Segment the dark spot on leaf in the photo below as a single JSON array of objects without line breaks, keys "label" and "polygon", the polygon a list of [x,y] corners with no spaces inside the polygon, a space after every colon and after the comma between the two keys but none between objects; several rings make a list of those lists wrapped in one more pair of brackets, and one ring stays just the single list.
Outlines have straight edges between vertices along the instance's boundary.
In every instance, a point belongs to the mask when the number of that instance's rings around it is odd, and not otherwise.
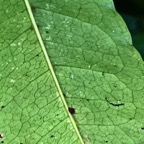
[{"label": "dark spot on leaf", "polygon": [[49,137],[53,138],[56,136],[52,135]]},{"label": "dark spot on leaf", "polygon": [[0,139],[1,139],[5,136],[3,134],[0,134]]},{"label": "dark spot on leaf", "polygon": [[124,103],[114,103],[110,102],[107,98],[105,98],[107,102],[111,105],[116,107],[117,106],[124,106]]},{"label": "dark spot on leaf", "polygon": [[118,66],[114,64],[113,66],[116,67]]},{"label": "dark spot on leaf", "polygon": [[6,106],[2,105],[1,108],[2,109]]},{"label": "dark spot on leaf", "polygon": [[102,76],[104,76],[104,74],[106,73],[102,72]]},{"label": "dark spot on leaf", "polygon": [[108,143],[107,139],[105,142]]},{"label": "dark spot on leaf", "polygon": [[116,87],[118,86],[114,84],[113,86]]},{"label": "dark spot on leaf", "polygon": [[28,76],[26,73],[25,76]]},{"label": "dark spot on leaf", "polygon": [[144,127],[142,127],[141,130],[144,130]]},{"label": "dark spot on leaf", "polygon": [[90,140],[88,137],[83,139],[86,141],[84,142],[89,142]]},{"label": "dark spot on leaf", "polygon": [[62,120],[64,119],[59,119],[60,122],[64,121]]},{"label": "dark spot on leaf", "polygon": [[49,33],[49,31],[46,31],[46,33]]},{"label": "dark spot on leaf", "polygon": [[89,99],[85,99],[88,101],[89,101]]},{"label": "dark spot on leaf", "polygon": [[123,103],[117,104],[111,103],[109,103],[113,106],[123,106],[125,104]]},{"label": "dark spot on leaf", "polygon": [[40,54],[35,55],[38,57],[39,55]]},{"label": "dark spot on leaf", "polygon": [[34,12],[36,10],[36,6],[31,5],[31,10]]},{"label": "dark spot on leaf", "polygon": [[71,114],[75,114],[75,109],[71,107],[68,108],[68,109]]},{"label": "dark spot on leaf", "polygon": [[34,29],[32,25],[31,25],[29,29],[32,30]]},{"label": "dark spot on leaf", "polygon": [[80,5],[79,10],[80,11],[81,11],[82,7]]},{"label": "dark spot on leaf", "polygon": [[63,93],[63,96],[66,97],[66,95],[67,94]]},{"label": "dark spot on leaf", "polygon": [[39,27],[41,26],[37,24],[38,29]]},{"label": "dark spot on leaf", "polygon": [[1,141],[1,143],[4,143],[4,141]]}]

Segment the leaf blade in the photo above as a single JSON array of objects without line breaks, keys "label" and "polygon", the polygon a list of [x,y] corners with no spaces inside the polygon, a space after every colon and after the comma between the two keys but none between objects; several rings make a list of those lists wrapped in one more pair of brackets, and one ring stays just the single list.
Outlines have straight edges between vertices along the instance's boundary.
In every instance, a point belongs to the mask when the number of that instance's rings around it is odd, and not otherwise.
[{"label": "leaf blade", "polygon": [[65,100],[61,89],[58,81],[53,68],[49,57],[44,44],[41,37],[37,26],[31,10],[30,5],[28,1],[29,0],[25,0],[25,1],[29,14],[31,18],[31,20],[35,29],[36,33],[42,49],[46,59],[48,66],[49,67],[54,80],[57,88],[58,90],[63,103],[69,117],[74,128],[76,133],[78,136],[81,143],[82,144],[84,144],[83,140],[80,134],[75,122],[68,109],[69,109]]},{"label": "leaf blade", "polygon": [[[119,19],[119,16],[115,13],[113,5],[111,0],[95,1],[90,0],[78,2],[77,0],[73,1],[44,1],[40,1],[30,0],[33,5],[34,14],[51,60],[59,82],[66,98],[65,98],[70,108],[75,110],[74,118],[85,143],[138,143],[143,142],[143,135],[141,127],[143,126],[143,95],[143,63],[140,57],[131,45],[131,39],[126,27]],[[21,41],[22,45],[19,43],[21,38],[11,44],[17,44],[16,48],[11,48],[13,56],[6,48],[10,44],[7,38],[2,49],[6,49],[0,54],[6,56],[5,61],[1,59],[2,63],[5,67],[0,69],[2,73],[2,84],[3,88],[0,92],[2,101],[6,103],[6,107],[1,110],[1,129],[4,133],[5,141],[12,143],[18,142],[33,143],[78,143],[79,140],[75,133],[66,113],[62,103],[54,81],[46,62],[41,48],[33,30],[29,19],[28,20],[26,29],[22,29],[23,23],[20,29],[14,29],[19,35],[26,30],[27,30],[26,36],[22,34],[27,42]],[[16,27],[18,26],[21,19],[17,19]],[[14,59],[8,59],[10,58],[17,58],[17,62],[13,63]],[[29,17],[25,14],[17,17]],[[59,6],[64,6],[61,13]],[[22,5],[22,11],[24,8],[23,2],[19,1]],[[77,14],[79,12],[78,19],[74,18]],[[7,23],[1,25],[6,28]],[[22,55],[22,49],[26,50]],[[7,118],[6,125],[3,123]],[[7,30],[5,31],[11,31],[11,27]],[[9,117],[13,118],[12,122]],[[52,130],[52,133],[47,132]],[[48,7],[51,9],[44,9]],[[118,106],[122,103],[124,105]],[[21,127],[21,120],[23,125]],[[50,24],[52,28],[50,30]]]},{"label": "leaf blade", "polygon": [[[5,40],[4,42],[2,41],[3,46],[1,46],[1,64],[4,66],[0,68],[1,78],[1,84],[0,97],[1,101],[0,106],[4,108],[0,110],[0,126],[1,137],[0,140],[1,142],[14,144],[15,143],[48,143],[67,142],[71,141],[74,143],[79,143],[79,139],[75,134],[73,127],[69,122],[69,118],[64,108],[62,103],[54,81],[49,68],[48,67],[33,28],[32,27],[28,14],[25,8],[24,1],[19,0],[15,3],[10,5],[10,9],[3,19],[1,19],[2,23],[1,25],[2,35],[6,36],[5,34],[11,32],[10,39],[6,39],[10,37],[2,37],[0,40]],[[7,1],[2,1],[2,7],[9,7],[9,2]],[[13,11],[13,7],[19,10],[11,19],[11,15]],[[6,27],[9,23],[13,23],[10,27]],[[21,8],[18,7],[21,3]]]},{"label": "leaf blade", "polygon": [[[144,91],[140,85],[143,83],[143,61],[137,51],[133,48],[131,38],[126,26],[118,14],[116,13],[111,0],[109,1],[96,1],[92,2],[89,0],[80,2],[76,1],[60,1],[62,2],[43,1],[43,4],[39,1],[31,0],[31,3],[36,5],[37,9],[34,15],[38,25],[40,26],[40,32],[45,43],[48,53],[49,53],[62,89],[66,96],[66,99],[69,105],[75,108],[76,113],[75,118],[79,129],[84,139],[89,139],[91,143],[95,143],[95,141],[99,143],[104,143],[105,141],[117,143],[122,143],[123,141],[119,136],[117,139],[117,134],[125,138],[124,143],[134,143],[134,141],[140,142],[143,134],[135,129],[142,126],[135,118],[135,113],[137,108],[134,104],[138,102],[137,95],[138,86],[141,90],[141,96]],[[135,131],[141,135],[139,139],[132,133]],[[125,128],[126,126],[129,130],[128,136],[123,133],[128,133]],[[113,141],[111,136],[106,136],[113,132]],[[123,107],[114,107],[120,104],[121,102]],[[138,124],[137,128],[134,126],[134,122]],[[137,115],[143,116],[139,111]],[[104,131],[108,128],[109,133]],[[105,101],[107,97],[110,102]],[[43,22],[40,20],[43,16]],[[139,77],[142,78],[140,83]],[[132,91],[136,94],[133,96]],[[97,12],[101,10],[101,14]],[[136,87],[136,83],[138,83],[137,89]],[[93,20],[89,18],[95,18]],[[105,134],[105,140],[103,137]]]}]

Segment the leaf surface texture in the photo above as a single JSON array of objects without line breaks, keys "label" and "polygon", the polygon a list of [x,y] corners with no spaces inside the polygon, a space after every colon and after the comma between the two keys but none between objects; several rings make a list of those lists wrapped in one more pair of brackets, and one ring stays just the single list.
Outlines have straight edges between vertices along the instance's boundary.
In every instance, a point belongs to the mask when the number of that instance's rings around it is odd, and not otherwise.
[{"label": "leaf surface texture", "polygon": [[[112,0],[52,0],[24,0],[30,3],[31,10],[29,11],[24,1],[20,0],[12,0],[8,1],[0,0],[0,60],[0,117],[0,142],[8,144],[102,144],[140,144],[144,143],[143,134],[144,136],[144,113],[144,100],[143,96],[144,92],[144,73],[143,62],[139,54],[132,45],[131,37],[125,24],[115,10]],[[41,44],[40,37],[44,45],[43,49]],[[32,10],[33,16],[29,15]],[[47,57],[50,60],[49,64]]]}]

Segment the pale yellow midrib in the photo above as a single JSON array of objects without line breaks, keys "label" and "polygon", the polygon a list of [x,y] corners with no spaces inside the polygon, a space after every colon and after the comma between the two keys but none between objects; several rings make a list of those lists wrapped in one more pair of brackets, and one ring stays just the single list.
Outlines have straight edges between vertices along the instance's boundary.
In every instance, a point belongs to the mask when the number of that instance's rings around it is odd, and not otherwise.
[{"label": "pale yellow midrib", "polygon": [[63,95],[62,91],[60,87],[60,85],[56,76],[50,60],[48,55],[44,44],[42,40],[42,38],[39,31],[34,18],[30,5],[28,0],[24,0],[29,14],[30,16],[31,21],[33,25],[35,31],[41,47],[45,56],[46,60],[52,75],[58,90],[61,97],[63,103],[68,114],[68,116],[69,116],[73,126],[78,136],[81,143],[82,144],[84,144],[84,142],[79,131],[73,118],[70,113],[69,113],[67,104]]}]

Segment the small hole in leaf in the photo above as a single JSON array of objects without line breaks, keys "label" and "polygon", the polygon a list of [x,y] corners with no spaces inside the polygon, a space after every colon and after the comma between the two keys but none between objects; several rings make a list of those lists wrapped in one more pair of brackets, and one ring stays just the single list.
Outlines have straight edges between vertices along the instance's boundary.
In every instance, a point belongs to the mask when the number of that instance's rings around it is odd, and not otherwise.
[{"label": "small hole in leaf", "polygon": [[68,109],[71,114],[75,114],[75,109],[71,107],[68,108]]}]

